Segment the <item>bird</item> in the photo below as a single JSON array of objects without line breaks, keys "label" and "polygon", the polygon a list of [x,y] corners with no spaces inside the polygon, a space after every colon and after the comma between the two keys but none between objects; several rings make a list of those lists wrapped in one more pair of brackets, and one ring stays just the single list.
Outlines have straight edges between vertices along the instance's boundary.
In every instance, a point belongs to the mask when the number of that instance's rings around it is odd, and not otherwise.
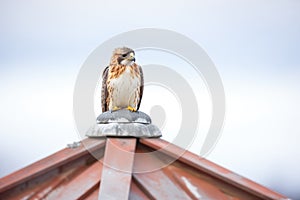
[{"label": "bird", "polygon": [[115,49],[112,54],[109,65],[104,69],[102,76],[102,89],[101,96],[102,112],[111,111],[116,111],[122,109],[126,109],[132,112],[137,112],[140,106],[143,94],[144,86],[144,78],[142,68],[135,61],[135,52],[131,48],[125,47],[121,47]]}]

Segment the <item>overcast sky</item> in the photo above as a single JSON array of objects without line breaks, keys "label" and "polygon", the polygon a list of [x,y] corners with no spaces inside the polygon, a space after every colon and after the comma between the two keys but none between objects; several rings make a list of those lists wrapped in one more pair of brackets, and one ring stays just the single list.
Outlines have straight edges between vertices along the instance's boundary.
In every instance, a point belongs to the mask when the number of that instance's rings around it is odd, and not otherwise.
[{"label": "overcast sky", "polygon": [[[20,1],[13,0],[0,2],[0,114],[1,154],[0,177],[10,173],[61,149],[68,143],[79,140],[73,120],[73,90],[77,75],[82,65],[91,52],[102,43],[115,35],[135,29],[147,27],[169,29],[185,35],[199,44],[213,61],[223,81],[226,97],[226,118],[222,134],[215,148],[207,158],[233,171],[295,199],[300,198],[299,188],[300,182],[300,149],[299,145],[300,93],[300,0],[291,0],[197,1],[129,1]],[[193,87],[202,108],[209,104],[205,95],[203,81],[199,77],[199,85]],[[159,65],[163,61],[154,56],[155,53],[140,52],[137,56],[137,63],[140,55],[140,64],[147,64],[151,61]],[[166,113],[169,124],[164,124],[167,135],[173,118],[181,110],[175,109]],[[197,154],[201,142],[199,137],[190,149]],[[145,100],[144,109],[151,107],[150,95]],[[209,117],[209,109],[201,114]],[[183,65],[174,65],[179,72]],[[164,138],[172,141],[172,137],[164,136]],[[148,91],[160,90],[150,87]]]}]

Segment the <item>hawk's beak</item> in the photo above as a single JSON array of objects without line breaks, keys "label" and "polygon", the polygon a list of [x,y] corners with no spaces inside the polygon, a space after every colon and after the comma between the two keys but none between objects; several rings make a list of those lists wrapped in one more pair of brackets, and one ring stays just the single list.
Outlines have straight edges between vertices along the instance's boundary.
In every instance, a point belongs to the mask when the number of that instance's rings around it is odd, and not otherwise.
[{"label": "hawk's beak", "polygon": [[134,53],[132,51],[129,55],[128,60],[133,61],[135,61]]}]

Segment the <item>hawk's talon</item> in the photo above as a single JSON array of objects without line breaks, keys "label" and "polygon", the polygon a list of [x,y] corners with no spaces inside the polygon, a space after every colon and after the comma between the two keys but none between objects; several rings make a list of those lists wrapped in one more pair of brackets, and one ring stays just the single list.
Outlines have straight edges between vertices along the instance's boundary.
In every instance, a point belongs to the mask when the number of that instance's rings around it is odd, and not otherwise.
[{"label": "hawk's talon", "polygon": [[116,106],[112,108],[114,109],[111,110],[111,112],[116,111],[121,109],[122,108]]},{"label": "hawk's talon", "polygon": [[134,108],[130,106],[128,106],[127,109],[128,110],[132,112],[136,112],[137,110]]}]

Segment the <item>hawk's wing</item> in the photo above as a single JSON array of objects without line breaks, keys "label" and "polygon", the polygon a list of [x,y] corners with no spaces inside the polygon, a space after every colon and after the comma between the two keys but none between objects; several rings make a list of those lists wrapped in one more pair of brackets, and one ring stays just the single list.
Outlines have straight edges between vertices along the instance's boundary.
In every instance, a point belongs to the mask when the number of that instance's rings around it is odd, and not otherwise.
[{"label": "hawk's wing", "polygon": [[140,92],[139,101],[137,105],[137,111],[139,108],[141,103],[144,87],[144,81],[143,72],[141,66],[139,66],[140,76],[141,81]]},{"label": "hawk's wing", "polygon": [[108,76],[109,66],[107,66],[104,70],[102,76],[103,81],[102,82],[102,91],[101,96],[102,108],[102,112],[104,112],[108,111],[108,106],[106,101],[108,94],[107,86],[107,82]]}]

